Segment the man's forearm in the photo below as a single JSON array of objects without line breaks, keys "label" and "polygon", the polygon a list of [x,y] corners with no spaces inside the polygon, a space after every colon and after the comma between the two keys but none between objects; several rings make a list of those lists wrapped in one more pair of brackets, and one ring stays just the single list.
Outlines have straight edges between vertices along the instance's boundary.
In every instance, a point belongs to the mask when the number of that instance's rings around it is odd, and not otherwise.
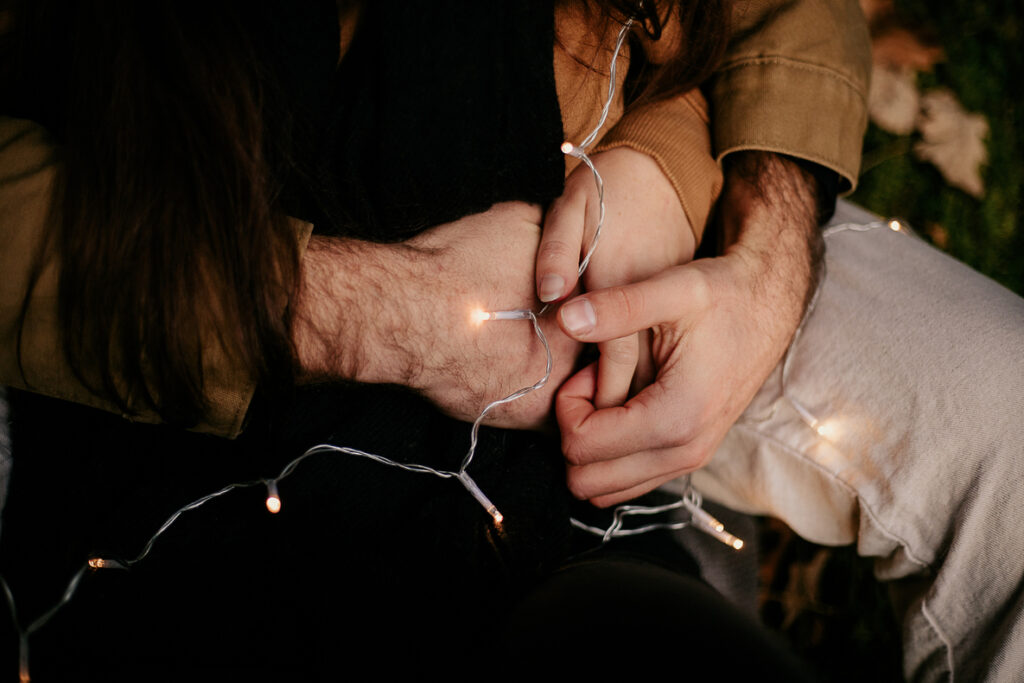
[{"label": "man's forearm", "polygon": [[818,207],[816,181],[812,175],[788,158],[774,153],[753,151],[734,154],[727,158],[725,188],[721,203],[721,226],[724,251],[743,257],[749,266],[756,297],[764,301],[763,311],[775,322],[768,329],[776,343],[788,343],[816,288],[824,247],[817,221]]},{"label": "man's forearm", "polygon": [[403,290],[406,284],[417,281],[412,250],[402,245],[387,245],[340,238],[313,236],[303,259],[301,286],[296,301],[292,333],[300,381],[347,379],[367,383],[407,383],[412,370],[411,343],[401,335],[410,331],[409,311],[404,310],[407,299]]},{"label": "man's forearm", "polygon": [[[507,203],[428,231],[404,244],[377,244],[337,238],[313,237],[303,259],[301,290],[296,298],[292,336],[301,380],[401,384],[422,393],[448,415],[472,421],[487,403],[537,381],[545,372],[545,353],[528,323],[474,324],[472,311],[535,308],[533,265],[539,240],[540,208],[521,203]],[[548,417],[554,389],[569,374],[580,348],[547,320],[542,322],[553,353],[554,367],[549,387],[490,413],[489,423],[519,428],[539,427]]]}]

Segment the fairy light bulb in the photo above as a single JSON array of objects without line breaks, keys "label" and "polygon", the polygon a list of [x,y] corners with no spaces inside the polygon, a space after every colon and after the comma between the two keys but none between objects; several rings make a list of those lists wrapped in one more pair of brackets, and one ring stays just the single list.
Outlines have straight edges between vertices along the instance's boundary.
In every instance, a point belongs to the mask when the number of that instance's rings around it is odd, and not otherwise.
[{"label": "fairy light bulb", "polygon": [[819,422],[815,428],[815,431],[823,438],[830,441],[834,441],[840,437],[842,433],[842,430],[838,420],[834,419],[828,419]]},{"label": "fairy light bulb", "polygon": [[744,541],[725,530],[724,525],[699,505],[684,497],[683,504],[691,514],[692,523],[695,527],[736,550],[743,549]]},{"label": "fairy light bulb", "polygon": [[127,569],[128,565],[117,560],[98,557],[94,557],[87,560],[88,567],[92,569]]},{"label": "fairy light bulb", "polygon": [[527,320],[531,318],[532,312],[528,310],[523,309],[500,311],[485,311],[477,309],[472,312],[473,319],[479,324],[485,321],[508,320]]},{"label": "fairy light bulb", "polygon": [[492,518],[496,525],[500,525],[504,519],[502,514],[497,508],[483,492],[467,472],[464,470],[458,473],[457,478],[469,492],[487,512]]},{"label": "fairy light bulb", "polygon": [[268,511],[273,514],[279,513],[282,505],[277,486],[276,481],[271,481],[267,483],[268,493],[266,500],[266,506]]}]

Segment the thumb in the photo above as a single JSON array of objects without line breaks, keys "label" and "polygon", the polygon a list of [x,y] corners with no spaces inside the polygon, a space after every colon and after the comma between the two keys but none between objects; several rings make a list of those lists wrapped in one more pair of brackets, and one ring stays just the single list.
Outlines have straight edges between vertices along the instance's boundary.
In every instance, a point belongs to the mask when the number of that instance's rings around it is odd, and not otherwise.
[{"label": "thumb", "polygon": [[555,301],[569,295],[576,286],[587,210],[586,194],[568,192],[556,199],[546,213],[536,260],[536,276],[537,296],[543,302]]},{"label": "thumb", "polygon": [[671,268],[641,282],[594,291],[572,299],[561,307],[558,316],[560,326],[567,335],[579,341],[593,343],[615,339],[662,324],[688,320],[710,306],[710,290],[703,272],[688,264]]}]

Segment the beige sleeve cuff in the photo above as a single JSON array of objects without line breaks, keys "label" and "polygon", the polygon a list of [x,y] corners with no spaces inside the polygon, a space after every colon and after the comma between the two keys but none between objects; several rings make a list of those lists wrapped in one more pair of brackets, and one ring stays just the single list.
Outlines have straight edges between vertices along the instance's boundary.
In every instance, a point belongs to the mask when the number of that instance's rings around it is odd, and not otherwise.
[{"label": "beige sleeve cuff", "polygon": [[831,72],[804,64],[775,59],[737,65],[720,74],[715,83],[716,103],[714,127],[715,153],[718,160],[731,153],[746,150],[760,150],[781,153],[805,159],[836,171],[843,179],[842,187],[845,193],[855,189],[859,173],[863,135],[867,121],[864,94],[850,82]]},{"label": "beige sleeve cuff", "polygon": [[722,186],[722,172],[712,156],[706,102],[698,90],[693,91],[629,111],[601,141],[595,151],[602,151],[619,147],[628,147],[653,157],[676,190],[683,208],[699,243],[713,205],[717,199]]},{"label": "beige sleeve cuff", "polygon": [[[77,380],[65,358],[57,314],[58,259],[51,254],[43,258],[35,285],[29,292],[32,273],[43,246],[58,161],[55,146],[44,129],[33,122],[0,117],[0,272],[3,276],[0,280],[0,383],[113,412],[121,412],[114,403],[94,394]],[[241,433],[256,384],[245,370],[232,362],[218,345],[212,344],[203,351],[204,374],[210,413],[194,430],[232,438]],[[140,409],[124,418],[141,422],[159,422],[158,416],[151,411]],[[312,230],[311,224],[295,221],[301,250],[305,248]],[[25,312],[24,323],[19,325],[23,306]],[[18,358],[20,330],[21,364]]]},{"label": "beige sleeve cuff", "polygon": [[731,153],[744,150],[770,151],[806,159],[836,171],[843,179],[841,190],[849,192],[857,185],[863,136],[867,123],[866,97],[870,67],[870,43],[865,22],[857,0],[752,0],[737,6],[730,49],[723,64],[714,77],[711,92],[714,151],[717,160]]}]

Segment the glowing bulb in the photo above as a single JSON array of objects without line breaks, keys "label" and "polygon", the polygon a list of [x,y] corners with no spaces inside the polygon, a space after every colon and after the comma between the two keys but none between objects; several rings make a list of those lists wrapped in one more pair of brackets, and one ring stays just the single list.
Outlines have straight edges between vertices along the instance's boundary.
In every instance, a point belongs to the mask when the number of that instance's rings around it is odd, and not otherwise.
[{"label": "glowing bulb", "polygon": [[534,315],[531,310],[523,309],[500,311],[484,311],[477,309],[472,312],[472,318],[478,325],[485,321],[506,320],[530,320]]},{"label": "glowing bulb", "polygon": [[894,219],[889,222],[888,227],[889,225],[890,229],[897,232],[901,230],[901,223],[897,220]]},{"label": "glowing bulb", "polygon": [[564,141],[560,147],[562,153],[567,155],[572,153],[574,149],[574,145],[568,141]]},{"label": "glowing bulb", "polygon": [[93,569],[126,569],[127,567],[117,560],[100,558],[90,558],[87,562],[88,566]]},{"label": "glowing bulb", "polygon": [[457,477],[470,494],[476,499],[492,518],[496,524],[500,525],[504,518],[502,514],[483,492],[465,470],[458,473]]},{"label": "glowing bulb", "polygon": [[687,498],[683,498],[683,505],[691,514],[691,522],[694,527],[710,535],[723,543],[732,547],[737,550],[741,549],[744,545],[743,541],[726,531],[723,524],[700,506]]},{"label": "glowing bulb", "polygon": [[280,512],[282,503],[277,488],[276,482],[272,481],[268,483],[268,495],[266,501],[266,506],[269,512],[273,514],[276,514]]},{"label": "glowing bulb", "polygon": [[823,438],[829,440],[833,440],[839,437],[841,433],[841,431],[837,423],[833,420],[819,423],[815,428],[815,431]]}]

